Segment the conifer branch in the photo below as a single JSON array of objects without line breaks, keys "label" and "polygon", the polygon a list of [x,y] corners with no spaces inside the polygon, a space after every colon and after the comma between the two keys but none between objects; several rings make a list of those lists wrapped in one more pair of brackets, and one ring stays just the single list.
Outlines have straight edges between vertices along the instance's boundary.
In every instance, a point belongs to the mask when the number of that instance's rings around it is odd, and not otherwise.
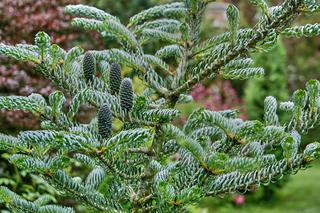
[{"label": "conifer branch", "polygon": [[291,21],[291,17],[295,17],[300,13],[299,8],[303,7],[303,0],[286,0],[281,6],[280,13],[280,17],[274,17],[276,18],[265,25],[267,26],[262,26],[261,29],[254,33],[254,36],[247,41],[243,44],[238,46],[233,47],[226,56],[217,60],[212,61],[208,60],[205,64],[210,67],[203,70],[203,71],[190,79],[170,93],[168,97],[170,102],[174,101],[178,99],[174,97],[180,97],[178,96],[191,88],[196,84],[202,80],[207,78],[210,75],[219,70],[226,64],[248,50],[249,49],[254,47],[259,42],[265,38],[268,34],[271,29],[278,29],[279,27],[286,26]]},{"label": "conifer branch", "polygon": [[[284,175],[291,175],[320,158],[320,142],[314,142],[301,149],[302,137],[311,129],[320,125],[320,83],[317,79],[308,81],[306,88],[295,91],[290,101],[279,103],[274,97],[268,96],[264,102],[264,115],[261,121],[241,120],[237,110],[215,111],[196,109],[190,114],[182,128],[175,124],[177,118],[181,117],[181,112],[175,108],[176,103],[188,103],[193,101],[188,92],[195,85],[205,79],[211,80],[216,76],[233,79],[245,79],[262,75],[265,71],[260,67],[254,67],[253,60],[249,56],[248,51],[269,50],[274,46],[279,34],[290,37],[319,36],[319,24],[308,24],[304,26],[290,27],[294,19],[302,12],[315,13],[320,7],[312,1],[298,0],[286,0],[279,6],[270,8],[264,0],[250,0],[251,4],[258,7],[262,15],[254,28],[238,29],[240,21],[239,10],[230,4],[226,12],[230,30],[200,43],[200,28],[202,17],[209,0],[185,0],[184,2],[172,3],[154,7],[137,14],[130,19],[128,26],[124,26],[119,19],[99,9],[82,5],[67,6],[65,12],[75,16],[73,24],[79,27],[98,31],[105,37],[111,36],[117,40],[122,47],[99,51],[85,51],[78,46],[66,51],[51,42],[50,36],[43,32],[36,33],[35,45],[11,45],[0,44],[0,54],[21,61],[30,61],[36,65],[36,71],[42,74],[62,90],[53,92],[47,100],[39,94],[33,94],[27,97],[15,96],[0,97],[0,109],[28,111],[41,118],[41,130],[22,131],[16,137],[0,133],[0,150],[9,151],[9,162],[29,173],[42,177],[61,192],[100,212],[185,212],[189,204],[199,201],[201,197],[214,196],[240,190],[249,190],[251,185],[258,185],[280,179]],[[72,208],[48,204],[50,200],[47,196],[31,202],[17,195],[5,187],[0,187],[0,204],[4,203],[10,210],[29,212],[75,212]],[[90,123],[80,123],[76,116],[82,104],[89,104],[99,110]],[[125,67],[132,72],[132,76],[137,75],[147,88],[141,93],[137,92],[135,82],[120,71]],[[84,169],[79,178],[68,173],[76,160]],[[151,45],[154,40],[161,41],[159,49],[152,54],[145,50],[145,45]],[[283,120],[278,115],[279,111],[285,111],[289,118]],[[67,100],[63,92],[72,96],[70,104],[66,104]],[[101,72],[102,76],[95,75],[96,70]]]}]

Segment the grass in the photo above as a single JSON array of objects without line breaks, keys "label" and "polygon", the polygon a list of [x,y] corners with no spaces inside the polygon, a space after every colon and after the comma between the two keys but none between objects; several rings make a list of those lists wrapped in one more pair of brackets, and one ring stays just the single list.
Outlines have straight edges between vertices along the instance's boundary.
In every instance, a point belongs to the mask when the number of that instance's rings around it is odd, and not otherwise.
[{"label": "grass", "polygon": [[260,201],[260,202],[248,200],[244,205],[240,206],[235,206],[230,202],[225,202],[221,203],[217,198],[204,200],[198,207],[193,207],[191,212],[198,213],[231,213],[235,212],[240,213],[284,213],[282,212],[291,213],[316,213],[320,212],[320,198],[319,194],[320,188],[320,165],[319,163],[306,170],[302,171],[291,177],[289,181],[283,188],[279,189],[276,199],[266,202]]}]

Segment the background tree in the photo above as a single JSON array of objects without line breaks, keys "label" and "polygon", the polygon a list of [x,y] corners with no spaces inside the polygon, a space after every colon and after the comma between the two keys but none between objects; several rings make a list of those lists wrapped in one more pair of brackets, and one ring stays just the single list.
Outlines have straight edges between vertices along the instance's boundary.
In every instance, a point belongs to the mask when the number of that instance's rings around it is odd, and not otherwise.
[{"label": "background tree", "polygon": [[278,100],[283,101],[287,100],[289,96],[288,92],[287,83],[287,70],[286,55],[284,47],[280,39],[275,46],[269,51],[264,53],[256,53],[253,57],[256,66],[263,67],[267,74],[257,79],[252,79],[248,81],[245,90],[245,97],[247,110],[247,114],[250,119],[263,119],[264,114],[263,107],[263,100],[269,95],[273,96]]}]

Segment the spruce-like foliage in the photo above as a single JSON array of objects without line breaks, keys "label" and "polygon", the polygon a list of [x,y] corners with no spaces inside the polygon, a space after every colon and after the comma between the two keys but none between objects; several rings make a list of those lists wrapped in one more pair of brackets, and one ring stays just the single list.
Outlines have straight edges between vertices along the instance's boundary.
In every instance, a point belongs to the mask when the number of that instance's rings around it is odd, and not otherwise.
[{"label": "spruce-like foliage", "polygon": [[[227,12],[231,31],[216,35],[205,41],[201,41],[199,35],[203,12],[210,0],[185,0],[185,1],[156,6],[133,16],[126,27],[118,18],[96,8],[80,5],[66,7],[65,12],[76,17],[71,24],[85,29],[99,31],[102,35],[116,38],[123,48],[98,51],[90,51],[102,73],[102,78],[96,77],[88,85],[83,75],[82,62],[85,54],[81,48],[75,47],[67,51],[50,42],[50,37],[43,33],[36,34],[37,45],[15,45],[0,44],[0,54],[18,60],[36,64],[36,70],[54,83],[65,93],[58,91],[49,96],[49,102],[37,93],[27,97],[15,96],[0,97],[0,108],[10,110],[19,109],[29,111],[41,118],[41,130],[20,132],[17,136],[0,134],[0,149],[11,151],[10,162],[30,173],[37,175],[66,195],[99,212],[186,212],[189,204],[194,203],[203,197],[219,195],[239,190],[249,190],[252,185],[259,185],[280,179],[283,175],[294,174],[300,169],[308,167],[311,162],[320,157],[320,144],[316,142],[300,148],[301,136],[320,123],[320,83],[316,80],[309,81],[304,89],[297,90],[288,102],[279,102],[273,97],[266,97],[264,111],[264,121],[241,121],[236,110],[214,111],[195,109],[181,129],[171,122],[181,114],[174,106],[191,100],[188,94],[192,87],[205,79],[220,77],[231,79],[244,79],[260,76],[265,72],[261,67],[253,67],[249,52],[268,50],[275,45],[279,34],[298,37],[319,35],[318,24],[290,27],[295,18],[302,14],[319,12],[320,5],[308,0],[286,0],[278,6],[271,7],[263,0],[249,0],[261,13],[260,19],[254,28],[239,29],[239,12],[231,5]],[[14,212],[74,212],[73,208],[66,208],[34,200],[28,201],[6,188],[0,187],[0,201]],[[131,80],[124,78],[118,94],[112,92],[112,83],[106,81],[112,61],[133,70],[148,87],[142,94],[133,94]],[[81,104],[90,104],[102,110],[89,124],[78,123],[75,118]],[[92,170],[84,177],[74,177],[68,172],[75,161]],[[155,54],[145,53],[145,46],[152,45],[153,40],[160,40],[163,45]],[[110,132],[110,114],[105,105],[109,108],[114,118],[125,125]],[[278,116],[278,111],[286,111],[290,119],[284,122]],[[64,94],[73,96],[70,106],[66,107]],[[168,64],[168,58],[177,62]],[[282,156],[275,156],[276,152],[282,152]]]}]

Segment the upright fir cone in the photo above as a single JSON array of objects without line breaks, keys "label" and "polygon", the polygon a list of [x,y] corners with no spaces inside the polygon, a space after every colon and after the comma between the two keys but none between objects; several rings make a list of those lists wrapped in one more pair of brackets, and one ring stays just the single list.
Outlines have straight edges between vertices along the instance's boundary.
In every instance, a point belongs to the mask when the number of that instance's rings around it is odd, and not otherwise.
[{"label": "upright fir cone", "polygon": [[108,106],[109,105],[103,104],[105,105],[102,105],[98,113],[98,130],[100,135],[105,139],[111,136],[112,128],[112,113]]},{"label": "upright fir cone", "polygon": [[120,65],[116,63],[112,63],[111,65],[110,72],[110,77],[109,81],[110,85],[111,93],[112,94],[114,95],[119,93],[120,86],[121,82],[121,69]]},{"label": "upright fir cone", "polygon": [[120,88],[120,102],[122,110],[126,112],[130,111],[133,105],[133,90],[131,81],[129,78],[125,78],[121,83]]},{"label": "upright fir cone", "polygon": [[95,59],[91,53],[87,52],[88,53],[85,53],[83,60],[83,73],[85,78],[87,82],[92,81],[93,81],[93,77],[96,71]]}]

